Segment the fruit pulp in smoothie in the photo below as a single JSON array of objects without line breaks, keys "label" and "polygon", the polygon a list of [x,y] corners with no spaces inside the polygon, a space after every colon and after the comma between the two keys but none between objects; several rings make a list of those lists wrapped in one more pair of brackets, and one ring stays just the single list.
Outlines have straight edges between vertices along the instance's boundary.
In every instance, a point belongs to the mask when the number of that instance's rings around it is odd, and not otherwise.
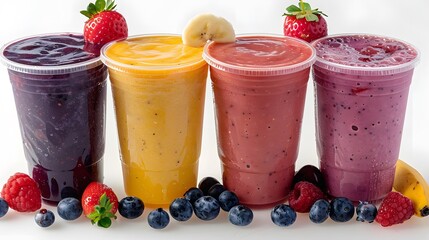
[{"label": "fruit pulp in smoothie", "polygon": [[310,46],[294,40],[277,37],[261,36],[244,36],[237,38],[236,42],[227,44],[215,43],[208,45],[206,53],[209,59],[214,59],[222,65],[236,66],[234,69],[260,70],[252,73],[222,70],[212,66],[210,70],[214,95],[218,144],[218,153],[222,161],[223,177],[223,182],[228,189],[235,192],[242,203],[249,205],[270,205],[284,200],[289,192],[295,169],[295,162],[297,158],[304,104],[309,73],[310,65],[301,70],[289,73],[283,72],[276,72],[272,69],[295,66],[314,58],[314,52]]},{"label": "fruit pulp in smoothie", "polygon": [[[207,65],[202,58],[202,49],[183,46],[180,36],[142,36],[114,43],[108,47],[104,53],[108,63],[116,114],[125,189],[127,194],[140,197],[148,206],[167,206],[174,199],[182,196],[191,187],[195,187],[197,179],[198,161],[201,147],[202,127],[207,71]],[[125,66],[121,69],[115,68],[120,65]]]},{"label": "fruit pulp in smoothie", "polygon": [[[4,48],[3,57],[25,68],[40,66],[40,70],[23,72],[9,68],[9,74],[13,89],[23,143],[25,156],[27,160],[30,174],[38,184],[45,201],[55,203],[66,197],[80,197],[87,184],[92,181],[101,181],[103,177],[102,170],[103,163],[105,131],[105,104],[107,69],[101,62],[90,68],[73,72],[61,74],[53,72],[61,72],[61,66],[83,63],[94,60],[98,55],[84,51],[84,36],[72,34],[60,34],[34,37],[18,41]],[[50,74],[41,71],[50,67],[58,68]]]},{"label": "fruit pulp in smoothie", "polygon": [[317,62],[314,66],[313,74],[315,82],[316,110],[316,138],[321,170],[326,180],[329,194],[336,197],[347,197],[354,201],[377,201],[383,198],[392,188],[395,166],[399,153],[409,87],[413,72],[413,68],[397,73],[392,72],[389,68],[406,64],[416,59],[417,55],[416,50],[404,43],[395,40],[374,36],[353,35],[328,38],[315,44],[318,57],[337,66],[344,66],[349,72],[330,70],[319,66]]}]

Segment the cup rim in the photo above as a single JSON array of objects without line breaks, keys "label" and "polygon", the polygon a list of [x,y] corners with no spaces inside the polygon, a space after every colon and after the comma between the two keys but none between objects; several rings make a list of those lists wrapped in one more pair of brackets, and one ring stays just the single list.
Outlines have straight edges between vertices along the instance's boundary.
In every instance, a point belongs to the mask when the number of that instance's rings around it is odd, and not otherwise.
[{"label": "cup rim", "polygon": [[402,64],[383,67],[367,67],[351,66],[333,62],[326,60],[322,58],[316,54],[316,61],[313,65],[330,71],[332,71],[347,74],[352,74],[368,76],[380,76],[400,73],[405,72],[413,69],[417,65],[420,60],[421,55],[419,50],[412,44],[400,39],[392,37],[382,35],[367,33],[340,33],[326,36],[315,40],[310,43],[315,48],[317,52],[316,44],[324,40],[337,37],[358,36],[366,36],[383,38],[395,41],[402,43],[411,48],[417,53],[416,57],[410,61]]},{"label": "cup rim", "polygon": [[307,42],[303,40],[296,38],[279,34],[265,33],[247,33],[243,34],[238,34],[237,37],[269,37],[281,39],[286,39],[294,41],[299,43],[309,48],[312,52],[311,56],[303,61],[302,62],[290,65],[278,66],[251,67],[243,66],[238,66],[233,64],[225,63],[216,59],[209,54],[208,49],[210,45],[214,43],[214,41],[210,41],[204,46],[203,57],[211,67],[224,71],[231,73],[242,75],[267,76],[273,76],[278,75],[289,74],[297,72],[303,70],[312,66],[316,59],[316,52],[313,46]]},{"label": "cup rim", "polygon": [[204,58],[203,60],[202,56],[200,60],[191,62],[186,64],[176,65],[167,65],[145,66],[137,66],[119,62],[110,58],[106,54],[107,49],[114,44],[118,42],[139,38],[146,37],[167,37],[169,36],[178,37],[182,36],[180,34],[168,33],[152,33],[148,34],[141,34],[129,36],[125,39],[123,39],[112,41],[104,45],[101,49],[100,54],[100,58],[103,63],[109,68],[119,71],[123,72],[134,71],[141,71],[141,70],[154,72],[166,72],[173,73],[186,72],[200,67],[205,64]]},{"label": "cup rim", "polygon": [[39,66],[20,63],[11,60],[5,57],[4,54],[5,49],[13,44],[23,40],[33,38],[47,36],[51,36],[70,35],[68,34],[77,35],[83,35],[82,33],[72,32],[54,32],[52,33],[48,33],[32,35],[19,38],[11,41],[3,45],[3,46],[0,50],[0,61],[10,70],[22,73],[29,74],[49,75],[66,74],[86,70],[93,68],[102,64],[99,56],[93,58],[82,62],[61,65],[49,66]]}]

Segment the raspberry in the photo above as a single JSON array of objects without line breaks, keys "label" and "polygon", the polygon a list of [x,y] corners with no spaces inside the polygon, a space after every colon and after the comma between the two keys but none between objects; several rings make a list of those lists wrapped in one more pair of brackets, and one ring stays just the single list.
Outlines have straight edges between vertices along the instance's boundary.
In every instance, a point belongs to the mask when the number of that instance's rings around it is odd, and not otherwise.
[{"label": "raspberry", "polygon": [[2,198],[9,204],[9,207],[19,212],[33,212],[41,208],[41,192],[36,183],[31,177],[26,174],[22,173],[16,173],[8,179],[7,183],[3,187],[1,194]]},{"label": "raspberry", "polygon": [[321,199],[325,199],[325,197],[323,193],[318,187],[313,184],[309,182],[303,181],[296,183],[293,190],[289,196],[289,205],[297,212],[304,213],[309,212],[312,206],[317,200]]},{"label": "raspberry", "polygon": [[410,199],[397,192],[390,192],[384,199],[381,204],[378,211],[375,221],[379,223],[384,227],[387,227],[395,224],[399,224],[411,218],[414,213],[414,210],[412,202]]}]

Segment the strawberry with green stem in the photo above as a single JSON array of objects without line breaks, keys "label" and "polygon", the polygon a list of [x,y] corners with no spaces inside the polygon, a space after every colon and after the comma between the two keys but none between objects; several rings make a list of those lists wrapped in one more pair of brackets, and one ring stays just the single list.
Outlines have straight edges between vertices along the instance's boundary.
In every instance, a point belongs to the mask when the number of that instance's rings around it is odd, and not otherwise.
[{"label": "strawberry with green stem", "polygon": [[115,11],[116,5],[114,0],[96,0],[96,3],[90,3],[86,9],[79,12],[90,19],[85,22],[84,33],[84,37],[85,41],[95,45],[102,46],[107,43],[114,40],[125,39],[128,35],[128,29],[126,21],[124,17],[119,13]]},{"label": "strawberry with green stem", "polygon": [[286,16],[284,23],[284,35],[299,38],[308,42],[310,42],[314,40],[325,36],[328,34],[328,30],[326,21],[323,16],[327,17],[328,16],[318,9],[319,8],[313,9],[311,8],[310,4],[300,0],[298,6],[292,5],[286,8],[287,13],[284,13],[283,16]]},{"label": "strawberry with green stem", "polygon": [[97,226],[106,228],[110,227],[112,223],[111,219],[116,219],[115,213],[117,212],[118,206],[118,199],[116,195],[111,188],[104,184],[97,182],[91,182],[86,188],[83,193],[82,198],[82,205],[83,211],[85,216],[91,220],[92,224],[96,224]]}]

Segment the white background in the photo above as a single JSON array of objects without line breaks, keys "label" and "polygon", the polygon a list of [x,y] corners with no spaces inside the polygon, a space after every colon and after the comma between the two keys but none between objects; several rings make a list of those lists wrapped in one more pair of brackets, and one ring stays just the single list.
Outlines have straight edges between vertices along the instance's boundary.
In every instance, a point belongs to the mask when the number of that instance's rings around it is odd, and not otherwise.
[{"label": "white background", "polygon": [[[146,218],[149,210],[138,220],[126,220],[120,217],[115,221],[110,229],[101,229],[91,225],[89,221],[83,217],[73,222],[66,222],[58,217],[54,225],[47,229],[40,228],[34,223],[33,214],[22,214],[10,210],[6,216],[0,219],[0,235],[2,240],[7,236],[26,237],[32,239],[49,239],[55,237],[63,239],[89,238],[98,239],[136,238],[181,239],[197,238],[214,239],[266,239],[297,238],[302,239],[326,237],[337,239],[402,239],[406,237],[427,239],[429,235],[429,218],[413,218],[404,224],[388,228],[383,228],[377,224],[370,224],[353,221],[346,223],[335,223],[330,220],[320,225],[312,224],[309,220],[307,214],[299,214],[295,224],[287,228],[276,227],[270,220],[270,209],[255,211],[254,221],[250,226],[243,228],[234,226],[227,221],[227,217],[224,212],[214,221],[204,222],[194,217],[187,223],[180,223],[173,220],[167,228],[161,231],[152,229],[148,226]],[[375,1],[363,0],[331,1],[311,0],[312,7],[318,7],[329,15],[327,19],[330,34],[343,33],[371,33],[385,35],[405,40],[413,44],[421,51],[421,61],[415,71],[409,101],[400,157],[415,166],[429,181],[429,144],[427,138],[429,134],[429,110],[427,106],[429,102],[429,56],[428,31],[426,18],[429,2],[425,0],[379,0]],[[237,33],[273,33],[282,34],[283,19],[282,14],[287,6],[298,1],[250,0],[159,0],[155,1],[117,0],[119,10],[127,19],[130,35],[150,33],[180,33],[189,19],[198,13],[209,12],[222,16],[231,21]],[[87,6],[87,0],[62,1],[48,0],[38,1],[3,1],[0,10],[0,45],[18,38],[30,35],[54,32],[82,32],[85,19],[79,12]],[[12,91],[5,66],[0,67],[0,186],[15,172],[27,172],[27,167],[24,157]],[[211,89],[208,83],[206,100],[205,117],[199,179],[208,175],[220,178],[220,166],[217,154]],[[109,90],[107,110],[107,132],[105,162],[105,183],[114,188],[120,198],[124,197],[117,141],[116,125],[113,113],[112,98]],[[304,116],[300,152],[297,162],[297,168],[309,163],[317,165],[314,130],[313,90],[310,78]]]}]

